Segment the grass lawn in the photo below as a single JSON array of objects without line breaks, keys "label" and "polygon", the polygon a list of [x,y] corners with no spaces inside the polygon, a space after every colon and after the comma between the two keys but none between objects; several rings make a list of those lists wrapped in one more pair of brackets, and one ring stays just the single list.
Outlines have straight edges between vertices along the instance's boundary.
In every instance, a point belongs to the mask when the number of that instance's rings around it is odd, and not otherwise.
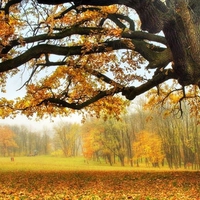
[{"label": "grass lawn", "polygon": [[37,157],[16,157],[14,162],[11,162],[9,158],[0,158],[0,199],[4,200],[17,199],[47,199],[51,200],[58,199],[69,200],[74,199],[88,199],[97,200],[103,199],[107,200],[114,199],[118,200],[123,199],[151,200],[162,199],[183,199],[193,200],[200,199],[200,172],[194,171],[176,171],[157,169],[157,170],[150,168],[151,170],[136,168],[115,166],[111,167],[104,164],[99,164],[92,162],[86,163],[83,158],[60,158],[39,156]]}]

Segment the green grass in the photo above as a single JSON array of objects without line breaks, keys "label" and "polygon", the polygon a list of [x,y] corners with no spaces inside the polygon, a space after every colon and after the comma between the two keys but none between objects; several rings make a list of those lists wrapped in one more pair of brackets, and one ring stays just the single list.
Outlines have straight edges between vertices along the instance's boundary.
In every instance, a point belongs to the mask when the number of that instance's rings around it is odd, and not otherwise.
[{"label": "green grass", "polygon": [[63,157],[41,156],[37,156],[33,157],[15,157],[14,163],[13,161],[12,163],[9,157],[0,157],[0,171],[63,171],[76,170],[74,171],[81,170],[93,170],[110,171],[108,170],[115,171],[124,171],[124,170],[128,171],[137,170],[141,171],[145,170],[152,171],[168,171],[169,169],[167,166],[163,168],[157,168],[141,166],[142,167],[131,167],[127,165],[125,167],[121,167],[119,163],[112,166],[111,166],[107,164],[103,161],[101,163],[90,160],[89,162],[85,162],[85,159],[82,157],[69,157],[67,158]]},{"label": "green grass", "polygon": [[59,157],[41,156],[37,156],[33,157],[15,157],[14,163],[13,161],[12,163],[9,157],[0,157],[0,171],[54,171],[67,170],[71,170],[86,169],[88,165],[84,163],[84,158],[69,158]]}]

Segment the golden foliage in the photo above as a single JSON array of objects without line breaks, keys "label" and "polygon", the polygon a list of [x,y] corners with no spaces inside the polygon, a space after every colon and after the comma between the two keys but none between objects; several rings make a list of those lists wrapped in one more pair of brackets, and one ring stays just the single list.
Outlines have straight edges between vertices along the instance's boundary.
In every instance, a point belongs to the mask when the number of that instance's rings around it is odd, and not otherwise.
[{"label": "golden foliage", "polygon": [[199,103],[199,94],[200,92],[198,87],[196,86],[188,86],[184,88],[182,88],[176,89],[177,85],[176,83],[171,86],[166,84],[158,86],[160,87],[156,89],[155,88],[149,91],[146,96],[147,98],[147,102],[144,106],[144,109],[152,109],[155,107],[161,107],[165,111],[163,112],[164,116],[167,116],[171,114],[171,113],[178,114],[178,112],[181,116],[184,112],[184,108],[185,109],[189,108],[191,116],[195,117],[198,124],[200,121],[200,112],[198,111]]},{"label": "golden foliage", "polygon": [[[58,5],[46,7],[42,5],[39,7],[24,3],[26,4],[22,6],[25,12],[20,12],[18,4],[11,6],[9,10],[9,16],[5,15],[4,11],[0,11],[0,23],[1,27],[0,34],[0,42],[8,47],[11,41],[16,39],[13,47],[8,55],[2,57],[1,60],[4,61],[23,54],[26,50],[41,44],[50,44],[58,47],[72,47],[82,50],[78,55],[72,56],[69,48],[69,55],[57,57],[53,55],[44,54],[28,61],[23,69],[27,69],[28,73],[22,70],[20,75],[29,76],[25,82],[26,92],[25,96],[11,101],[5,99],[1,99],[2,110],[0,108],[0,116],[7,117],[10,113],[17,114],[17,110],[30,117],[36,114],[38,118],[48,115],[67,115],[73,112],[72,107],[78,110],[85,102],[88,106],[84,110],[92,116],[96,115],[98,117],[103,113],[107,117],[106,115],[112,115],[119,118],[120,114],[128,105],[128,101],[114,94],[120,89],[131,86],[135,82],[142,82],[144,77],[137,74],[136,72],[144,62],[144,58],[134,51],[135,49],[131,39],[122,39],[123,29],[111,20],[106,18],[115,13],[123,17],[117,17],[118,22],[125,25],[129,22],[123,19],[124,13],[128,14],[128,9],[121,5],[101,6],[96,7],[92,6],[81,6],[71,9],[70,5]],[[112,46],[106,44],[113,41],[118,40],[122,42],[129,50],[120,52],[114,51]],[[155,98],[154,91],[149,96],[149,105],[155,104],[163,99],[169,90],[164,88],[161,96]],[[0,81],[1,91],[5,93],[6,81],[9,76],[5,73],[1,73]],[[65,108],[61,104],[51,103],[47,100],[52,98],[61,100],[71,106],[71,108]],[[88,33],[75,34],[74,30],[83,28],[88,26],[92,30]],[[169,100],[174,104],[178,104],[180,92],[177,95],[169,94]],[[7,73],[12,76],[20,72],[17,70],[11,70]],[[105,97],[98,99],[97,96],[102,92],[106,92]],[[105,53],[95,53],[100,49],[104,49]],[[60,36],[56,39],[52,38],[57,34]],[[60,37],[66,31],[67,35]],[[35,40],[35,35],[41,39]],[[28,38],[23,38],[23,34]],[[104,21],[103,25],[99,25]]]},{"label": "golden foliage", "polygon": [[11,131],[7,126],[0,126],[0,146],[3,152],[4,156],[6,156],[9,152],[9,148],[14,148],[18,147],[14,139],[15,135],[13,131],[12,133],[12,129]]},{"label": "golden foliage", "polygon": [[[173,171],[158,172],[132,171],[117,171],[115,170],[103,171],[99,165],[99,170],[94,171],[90,170],[66,171],[27,171],[1,172],[0,187],[1,187],[0,198],[5,200],[16,199],[22,199],[26,200],[30,199],[107,199],[173,199],[182,199],[187,200],[199,198],[199,179],[200,175],[199,172]],[[85,163],[89,169],[90,168],[90,164]]]},{"label": "golden foliage", "polygon": [[17,37],[17,33],[18,27],[22,26],[23,24],[18,18],[16,14],[14,14],[18,11],[15,7],[14,9],[11,9],[12,16],[11,14],[10,16],[6,15],[4,11],[0,11],[0,28],[1,26],[0,33],[0,44],[2,44],[4,46],[9,45],[9,43],[12,39],[16,39]]},{"label": "golden foliage", "polygon": [[[124,11],[121,6],[115,5],[101,7],[85,6],[80,6],[76,9],[72,9],[65,13],[66,7],[62,5],[49,6],[48,9],[42,6],[38,8],[28,4],[21,5],[15,4],[10,7],[9,12],[9,16],[5,15],[3,9],[0,13],[0,23],[1,27],[0,34],[0,40],[3,46],[8,46],[11,41],[16,39],[14,46],[7,55],[2,56],[1,60],[4,61],[20,55],[32,46],[36,46],[40,43],[46,43],[44,39],[34,42],[34,36],[40,35],[41,39],[44,35],[51,37],[60,32],[67,30],[73,30],[77,27],[88,27],[97,28],[91,31],[89,34],[71,35],[55,40],[47,39],[48,44],[66,47],[77,47],[81,46],[81,55],[71,56],[66,55],[64,59],[57,58],[51,55],[44,54],[28,61],[24,70],[29,69],[25,73],[20,70],[10,70],[9,73],[1,73],[0,81],[1,91],[6,93],[6,81],[10,76],[19,75],[29,76],[23,86],[26,87],[26,93],[24,97],[19,97],[14,100],[1,99],[0,116],[4,118],[12,114],[13,117],[20,112],[30,117],[36,115],[38,119],[46,116],[67,115],[75,111],[71,108],[66,108],[60,104],[50,103],[47,99],[58,99],[76,107],[88,102],[88,106],[84,109],[89,115],[98,117],[103,113],[105,119],[109,114],[119,118],[120,114],[129,103],[113,93],[119,88],[127,85],[138,77],[129,72],[134,72],[138,64],[136,58],[134,62],[128,61],[129,65],[120,66],[120,61],[116,53],[111,49],[102,43],[114,38],[114,39],[121,38],[122,29],[117,26],[113,23],[108,22],[102,27],[99,26],[100,21],[104,19],[109,15],[116,13],[123,14]],[[105,48],[107,53],[94,53],[100,48]],[[101,92],[105,92],[105,97],[99,99],[95,99]],[[55,60],[55,66],[51,67],[47,66],[54,58]],[[123,42],[130,46],[132,42],[128,40]],[[25,11],[19,13],[19,8]],[[94,52],[93,54],[87,55],[88,52]],[[27,38],[22,37],[25,32]],[[57,62],[61,62],[63,64],[56,64]],[[5,0],[4,4],[8,3]]]},{"label": "golden foliage", "polygon": [[155,133],[151,133],[146,131],[142,131],[138,133],[137,132],[137,136],[136,141],[133,142],[133,146],[134,158],[136,159],[143,158],[147,159],[152,163],[158,163],[162,161],[164,157],[164,155],[162,152],[162,144],[161,140]]}]

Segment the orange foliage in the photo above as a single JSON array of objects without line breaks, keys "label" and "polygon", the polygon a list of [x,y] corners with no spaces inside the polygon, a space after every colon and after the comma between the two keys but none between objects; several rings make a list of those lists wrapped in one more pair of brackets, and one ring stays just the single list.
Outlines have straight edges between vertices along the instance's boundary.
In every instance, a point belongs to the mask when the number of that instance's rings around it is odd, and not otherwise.
[{"label": "orange foliage", "polygon": [[152,199],[156,199],[160,200],[175,199],[191,200],[200,198],[199,190],[200,190],[200,172],[155,172],[121,171],[72,171],[36,172],[19,172],[1,172],[0,187],[1,189],[0,194],[0,198],[5,200],[16,199],[22,199],[26,200],[31,199],[36,199],[40,200],[45,199],[63,199],[67,200],[84,199]]},{"label": "orange foliage", "polygon": [[142,131],[138,133],[136,141],[133,142],[133,147],[134,157],[135,159],[142,158],[148,159],[151,163],[157,163],[161,162],[164,157],[164,155],[162,152],[162,146],[161,139],[154,133],[150,133],[146,131]]},{"label": "orange foliage", "polygon": [[9,148],[13,147],[17,147],[17,145],[15,141],[14,142],[14,137],[15,135],[8,127],[4,126],[0,126],[0,147],[4,155],[4,156],[8,154],[9,152]]},{"label": "orange foliage", "polygon": [[[72,110],[65,108],[57,107],[51,104],[37,106],[44,100],[52,97],[66,100],[70,103],[76,102],[83,103],[91,98],[97,94],[101,90],[106,90],[108,87],[103,81],[91,76],[90,71],[95,69],[92,67],[99,67],[100,71],[104,72],[108,70],[104,65],[108,59],[108,56],[107,59],[104,53],[102,57],[103,58],[99,59],[93,55],[90,61],[89,59],[87,64],[88,66],[97,59],[98,59],[95,66],[88,67],[84,65],[76,68],[70,64],[70,66],[61,66],[57,67],[55,71],[50,75],[45,77],[41,81],[36,84],[27,84],[27,95],[22,98],[18,98],[14,106],[16,109],[23,110],[23,113],[27,115],[27,116],[31,116],[37,111],[38,118],[41,118],[47,114],[54,116],[58,114],[66,116],[70,114]],[[100,113],[102,113],[114,116],[118,118],[120,114],[130,102],[127,101],[118,96],[112,96],[112,90],[109,96],[105,97],[86,107],[85,109],[91,116],[95,115],[100,117]],[[115,90],[115,83],[113,83],[113,93]],[[118,74],[121,72],[117,72]]]},{"label": "orange foliage", "polygon": [[191,116],[195,117],[197,123],[200,123],[200,113],[198,109],[200,105],[199,98],[199,93],[200,91],[198,87],[193,85],[182,88],[176,89],[178,83],[174,83],[174,84],[170,86],[171,85],[161,84],[159,88],[155,89],[155,88],[149,91],[146,96],[147,98],[147,102],[144,106],[144,109],[152,109],[155,107],[162,106],[163,109],[164,107],[164,116],[167,116],[172,113],[179,114],[177,113],[181,114],[184,113],[184,107],[188,106]]},{"label": "orange foliage", "polygon": [[[114,97],[115,92],[127,85],[132,81],[139,78],[133,72],[137,67],[140,59],[137,53],[126,55],[128,57],[136,56],[134,62],[129,60],[129,65],[121,66],[120,61],[116,53],[112,49],[103,45],[103,42],[106,42],[108,38],[120,38],[123,30],[112,23],[105,23],[105,27],[99,28],[99,22],[110,14],[117,13],[124,13],[123,9],[117,5],[105,6],[99,6],[94,9],[85,9],[91,6],[81,7],[73,9],[64,14],[62,12],[66,9],[63,5],[59,5],[48,7],[48,11],[43,8],[37,9],[27,4],[23,9],[27,8],[27,12],[20,13],[18,4],[10,6],[8,17],[2,10],[0,13],[0,23],[1,27],[0,34],[0,40],[4,46],[9,44],[13,39],[17,39],[18,45],[13,47],[7,56],[1,60],[9,59],[20,55],[32,46],[40,43],[40,40],[35,42],[26,43],[22,33],[27,31],[28,41],[34,39],[34,36],[40,35],[53,36],[58,33],[56,29],[61,32],[65,29],[74,30],[75,28],[92,27],[90,33],[75,35],[67,35],[60,39],[46,42],[56,46],[71,47],[81,47],[81,53],[75,56],[66,55],[65,59],[62,58],[62,64],[56,64],[43,73],[44,69],[51,59],[51,55],[44,54],[37,58],[27,61],[27,70],[31,75],[25,83],[26,93],[24,97],[19,97],[12,101],[2,98],[0,101],[0,116],[3,118],[10,116],[15,117],[17,113],[22,113],[29,117],[35,115],[39,119],[49,115],[53,116],[60,115],[66,116],[72,113],[75,106],[88,102],[88,106],[83,109],[90,115],[99,117],[102,112],[105,115],[112,115],[118,118],[120,114],[127,106],[129,102],[116,95]],[[1,73],[0,81],[1,85],[1,91],[5,93],[6,81],[9,76],[5,73]],[[47,99],[54,98],[64,101],[73,106],[68,108],[57,103],[50,103]],[[104,47],[108,52],[95,54],[95,49]],[[106,92],[105,97],[96,100],[96,96],[101,92]],[[12,76],[20,72],[20,70],[10,70],[9,73]],[[55,63],[60,62],[60,58],[55,58]],[[131,44],[130,40],[124,40],[125,43]],[[94,51],[94,54],[87,55],[87,53]],[[39,19],[32,22],[32,19]],[[38,22],[38,26],[34,25]],[[19,47],[19,51],[15,50]],[[77,112],[82,113],[82,111]]]},{"label": "orange foliage", "polygon": [[[122,16],[131,17],[127,7],[122,5],[100,6],[79,6],[74,9],[70,5],[40,6],[29,4],[26,1],[19,11],[19,4],[15,4],[9,7],[9,16],[2,9],[0,13],[0,43],[3,45],[0,50],[5,47],[9,49],[7,54],[1,57],[2,62],[22,55],[29,50],[36,47],[41,44],[45,46],[51,45],[59,49],[66,48],[68,52],[65,54],[58,52],[57,57],[52,53],[38,53],[34,59],[27,54],[24,63],[20,63],[18,67],[26,63],[26,69],[24,66],[22,71],[15,69],[5,73],[1,73],[0,82],[1,91],[5,93],[6,79],[20,72],[29,75],[23,86],[26,87],[26,93],[24,97],[19,97],[12,101],[2,98],[0,101],[0,116],[4,118],[10,115],[15,116],[20,112],[30,117],[36,114],[39,119],[50,114],[51,116],[61,115],[65,116],[73,113],[72,109],[76,109],[80,114],[83,107],[91,116],[96,115],[98,118],[102,112],[105,115],[112,115],[119,118],[120,113],[127,107],[128,101],[114,94],[123,93],[126,88],[128,92],[134,83],[146,81],[144,76],[138,75],[137,70],[141,67],[145,60],[143,56],[136,52],[132,36],[123,36],[135,30],[131,28],[131,23]],[[175,83],[171,88],[162,85],[158,91],[154,89],[148,93],[149,103],[145,106],[149,107],[158,103],[174,105],[172,109],[177,110],[183,97],[188,98],[192,113],[199,118],[198,107],[200,101],[192,100],[191,97],[198,98],[199,89],[190,90],[190,85],[186,90],[187,95],[185,97],[183,91],[179,90],[169,93],[178,85]],[[120,16],[115,18],[121,26],[108,17],[115,13]],[[65,106],[57,101],[52,103],[48,99],[53,99],[60,100],[66,103]],[[114,41],[119,42],[114,45],[108,45]],[[113,50],[115,46],[121,50]],[[4,6],[8,1],[2,1]],[[123,25],[128,27],[124,30]],[[103,93],[103,97],[99,97]]]},{"label": "orange foliage", "polygon": [[101,148],[101,142],[100,138],[99,138],[104,129],[97,121],[95,121],[91,124],[90,122],[85,124],[84,129],[82,134],[83,144],[83,154],[85,158],[91,159],[94,155],[94,153],[100,150]]},{"label": "orange foliage", "polygon": [[9,42],[14,39],[16,39],[18,35],[17,36],[17,31],[19,27],[23,25],[23,23],[19,20],[18,19],[17,14],[16,14],[18,10],[17,9],[14,5],[10,10],[10,16],[6,15],[4,11],[0,11],[0,28],[1,26],[0,33],[0,44],[2,44],[4,46],[9,45]]},{"label": "orange foliage", "polygon": [[88,134],[84,134],[83,139],[83,154],[85,158],[91,159],[94,153],[93,144],[93,139],[92,135],[89,134],[91,133],[86,133]]}]

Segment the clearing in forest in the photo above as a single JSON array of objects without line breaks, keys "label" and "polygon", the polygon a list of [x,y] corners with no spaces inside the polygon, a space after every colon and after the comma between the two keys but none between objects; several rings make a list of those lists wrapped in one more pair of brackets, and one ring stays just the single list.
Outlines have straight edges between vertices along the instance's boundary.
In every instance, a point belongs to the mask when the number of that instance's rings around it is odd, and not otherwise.
[{"label": "clearing in forest", "polygon": [[195,200],[200,199],[200,172],[196,171],[185,171],[181,170],[177,171],[169,170],[141,170],[137,168],[124,167],[96,166],[91,163],[89,165],[84,163],[82,159],[47,158],[41,157],[35,157],[33,158],[16,158],[14,162],[8,161],[8,158],[0,158],[0,200],[21,199],[62,200],[91,199],[96,200],[100,199],[111,200],[131,199],[142,200],[162,200],[167,199]]}]

